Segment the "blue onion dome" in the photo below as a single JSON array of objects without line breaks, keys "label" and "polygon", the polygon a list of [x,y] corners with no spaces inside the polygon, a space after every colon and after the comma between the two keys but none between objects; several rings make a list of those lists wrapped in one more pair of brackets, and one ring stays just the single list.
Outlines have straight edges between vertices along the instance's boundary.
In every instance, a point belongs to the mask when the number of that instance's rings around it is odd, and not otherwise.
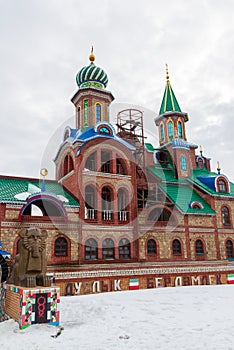
[{"label": "blue onion dome", "polygon": [[94,62],[95,58],[95,56],[93,53],[93,46],[89,57],[90,63],[89,65],[84,67],[77,73],[76,77],[76,81],[78,85],[79,88],[88,87],[89,87],[102,88],[100,89],[106,88],[108,81],[108,77],[104,70],[102,68],[95,66]]}]

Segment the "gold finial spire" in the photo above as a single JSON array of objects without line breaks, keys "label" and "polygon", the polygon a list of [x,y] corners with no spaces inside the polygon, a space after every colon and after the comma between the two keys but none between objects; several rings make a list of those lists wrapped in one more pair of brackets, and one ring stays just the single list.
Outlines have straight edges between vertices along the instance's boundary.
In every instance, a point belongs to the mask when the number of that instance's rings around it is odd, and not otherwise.
[{"label": "gold finial spire", "polygon": [[40,173],[43,177],[43,179],[41,188],[41,192],[46,192],[45,179],[45,178],[48,174],[48,170],[46,168],[42,168],[40,171]]},{"label": "gold finial spire", "polygon": [[40,173],[43,177],[44,179],[48,174],[48,170],[46,168],[42,168],[40,171]]},{"label": "gold finial spire", "polygon": [[221,170],[220,166],[220,162],[218,160],[217,163],[217,168],[218,174],[220,174],[220,170]]},{"label": "gold finial spire", "polygon": [[168,84],[170,83],[169,78],[168,64],[166,64],[166,80]]},{"label": "gold finial spire", "polygon": [[93,63],[95,59],[95,56],[93,52],[93,47],[92,45],[91,52],[89,58],[90,62]]}]

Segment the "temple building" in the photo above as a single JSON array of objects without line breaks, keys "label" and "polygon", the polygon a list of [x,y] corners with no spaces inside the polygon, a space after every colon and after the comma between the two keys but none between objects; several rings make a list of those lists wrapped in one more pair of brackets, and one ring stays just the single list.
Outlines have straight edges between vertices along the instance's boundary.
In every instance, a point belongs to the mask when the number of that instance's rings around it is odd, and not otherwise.
[{"label": "temple building", "polygon": [[92,50],[89,59],[89,64],[78,71],[76,78],[78,88],[71,100],[75,110],[75,128],[67,126],[55,157],[56,180],[45,180],[46,169],[42,169],[43,180],[28,178],[0,176],[0,240],[5,250],[11,253],[13,259],[17,253],[18,233],[20,228],[36,227],[47,230],[47,263],[49,272],[60,286],[62,295],[91,293],[132,289],[199,284],[229,283],[234,270],[232,262],[234,258],[234,186],[218,167],[217,172],[211,171],[210,158],[204,155],[203,150],[186,138],[186,124],[189,120],[188,114],[182,110],[170,83],[168,68],[166,72],[166,85],[159,113],[155,113],[155,129],[160,137],[157,148],[146,142],[144,127],[144,115],[142,111],[132,108],[119,111],[116,125],[111,125],[109,107],[115,97],[107,90],[108,78],[106,72],[95,64],[95,57]]}]

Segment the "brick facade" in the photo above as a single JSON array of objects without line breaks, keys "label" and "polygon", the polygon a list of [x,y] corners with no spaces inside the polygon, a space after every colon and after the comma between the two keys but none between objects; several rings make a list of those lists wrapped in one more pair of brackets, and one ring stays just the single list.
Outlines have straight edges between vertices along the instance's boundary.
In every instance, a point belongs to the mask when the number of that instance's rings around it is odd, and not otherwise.
[{"label": "brick facade", "polygon": [[[47,251],[48,271],[53,274],[69,271],[93,270],[114,268],[116,264],[130,269],[134,267],[140,268],[146,264],[162,264],[175,268],[182,265],[192,267],[196,262],[198,269],[214,262],[228,271],[230,260],[234,259],[234,193],[230,192],[228,179],[219,183],[218,174],[210,172],[210,159],[205,157],[200,150],[199,157],[195,151],[197,146],[187,141],[185,124],[188,120],[188,114],[181,112],[177,101],[169,103],[171,109],[167,109],[167,101],[163,101],[160,115],[154,120],[159,129],[160,147],[148,149],[144,144],[144,128],[142,122],[131,117],[137,110],[126,111],[130,119],[118,126],[117,132],[109,122],[109,106],[114,98],[111,93],[91,86],[87,88],[80,87],[72,99],[76,113],[75,121],[76,129],[66,128],[62,142],[55,158],[56,174],[56,181],[80,206],[67,204],[53,194],[44,199],[47,206],[53,215],[34,216],[28,213],[29,200],[34,200],[33,194],[20,203],[14,200],[0,200],[0,238],[5,250],[11,252],[13,259],[17,253],[17,236],[19,229],[34,226],[47,230]],[[35,197],[35,205],[44,210],[40,200]],[[128,289],[128,281],[122,280],[123,289]],[[63,280],[61,282],[62,294],[66,294]],[[147,282],[140,279],[140,285],[145,287]],[[140,136],[134,132],[140,128]],[[166,89],[171,87],[168,79]],[[96,104],[101,104],[97,113]],[[175,100],[174,93],[169,95]],[[211,272],[215,274],[215,266]]]}]

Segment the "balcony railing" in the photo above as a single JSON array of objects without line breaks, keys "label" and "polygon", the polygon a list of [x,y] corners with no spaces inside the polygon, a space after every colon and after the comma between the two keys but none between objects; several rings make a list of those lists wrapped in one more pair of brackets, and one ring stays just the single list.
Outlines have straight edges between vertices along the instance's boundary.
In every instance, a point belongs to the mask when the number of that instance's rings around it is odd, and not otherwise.
[{"label": "balcony railing", "polygon": [[103,210],[102,213],[102,219],[105,220],[110,221],[108,220],[113,220],[113,211],[111,210]]},{"label": "balcony railing", "polygon": [[121,221],[127,221],[128,219],[128,212],[123,210],[121,211],[119,211],[118,214],[118,220]]},{"label": "balcony railing", "polygon": [[85,208],[85,219],[92,219],[90,220],[96,219],[96,210],[92,208],[91,209]]},{"label": "balcony railing", "polygon": [[[92,220],[98,219],[97,218],[97,210],[95,209],[91,209],[85,208],[85,219]],[[102,213],[102,220],[109,221],[114,220],[113,210],[103,210]],[[127,211],[125,211],[121,210],[123,211],[118,211],[118,221],[122,221],[123,222],[128,221],[129,212]]]}]

